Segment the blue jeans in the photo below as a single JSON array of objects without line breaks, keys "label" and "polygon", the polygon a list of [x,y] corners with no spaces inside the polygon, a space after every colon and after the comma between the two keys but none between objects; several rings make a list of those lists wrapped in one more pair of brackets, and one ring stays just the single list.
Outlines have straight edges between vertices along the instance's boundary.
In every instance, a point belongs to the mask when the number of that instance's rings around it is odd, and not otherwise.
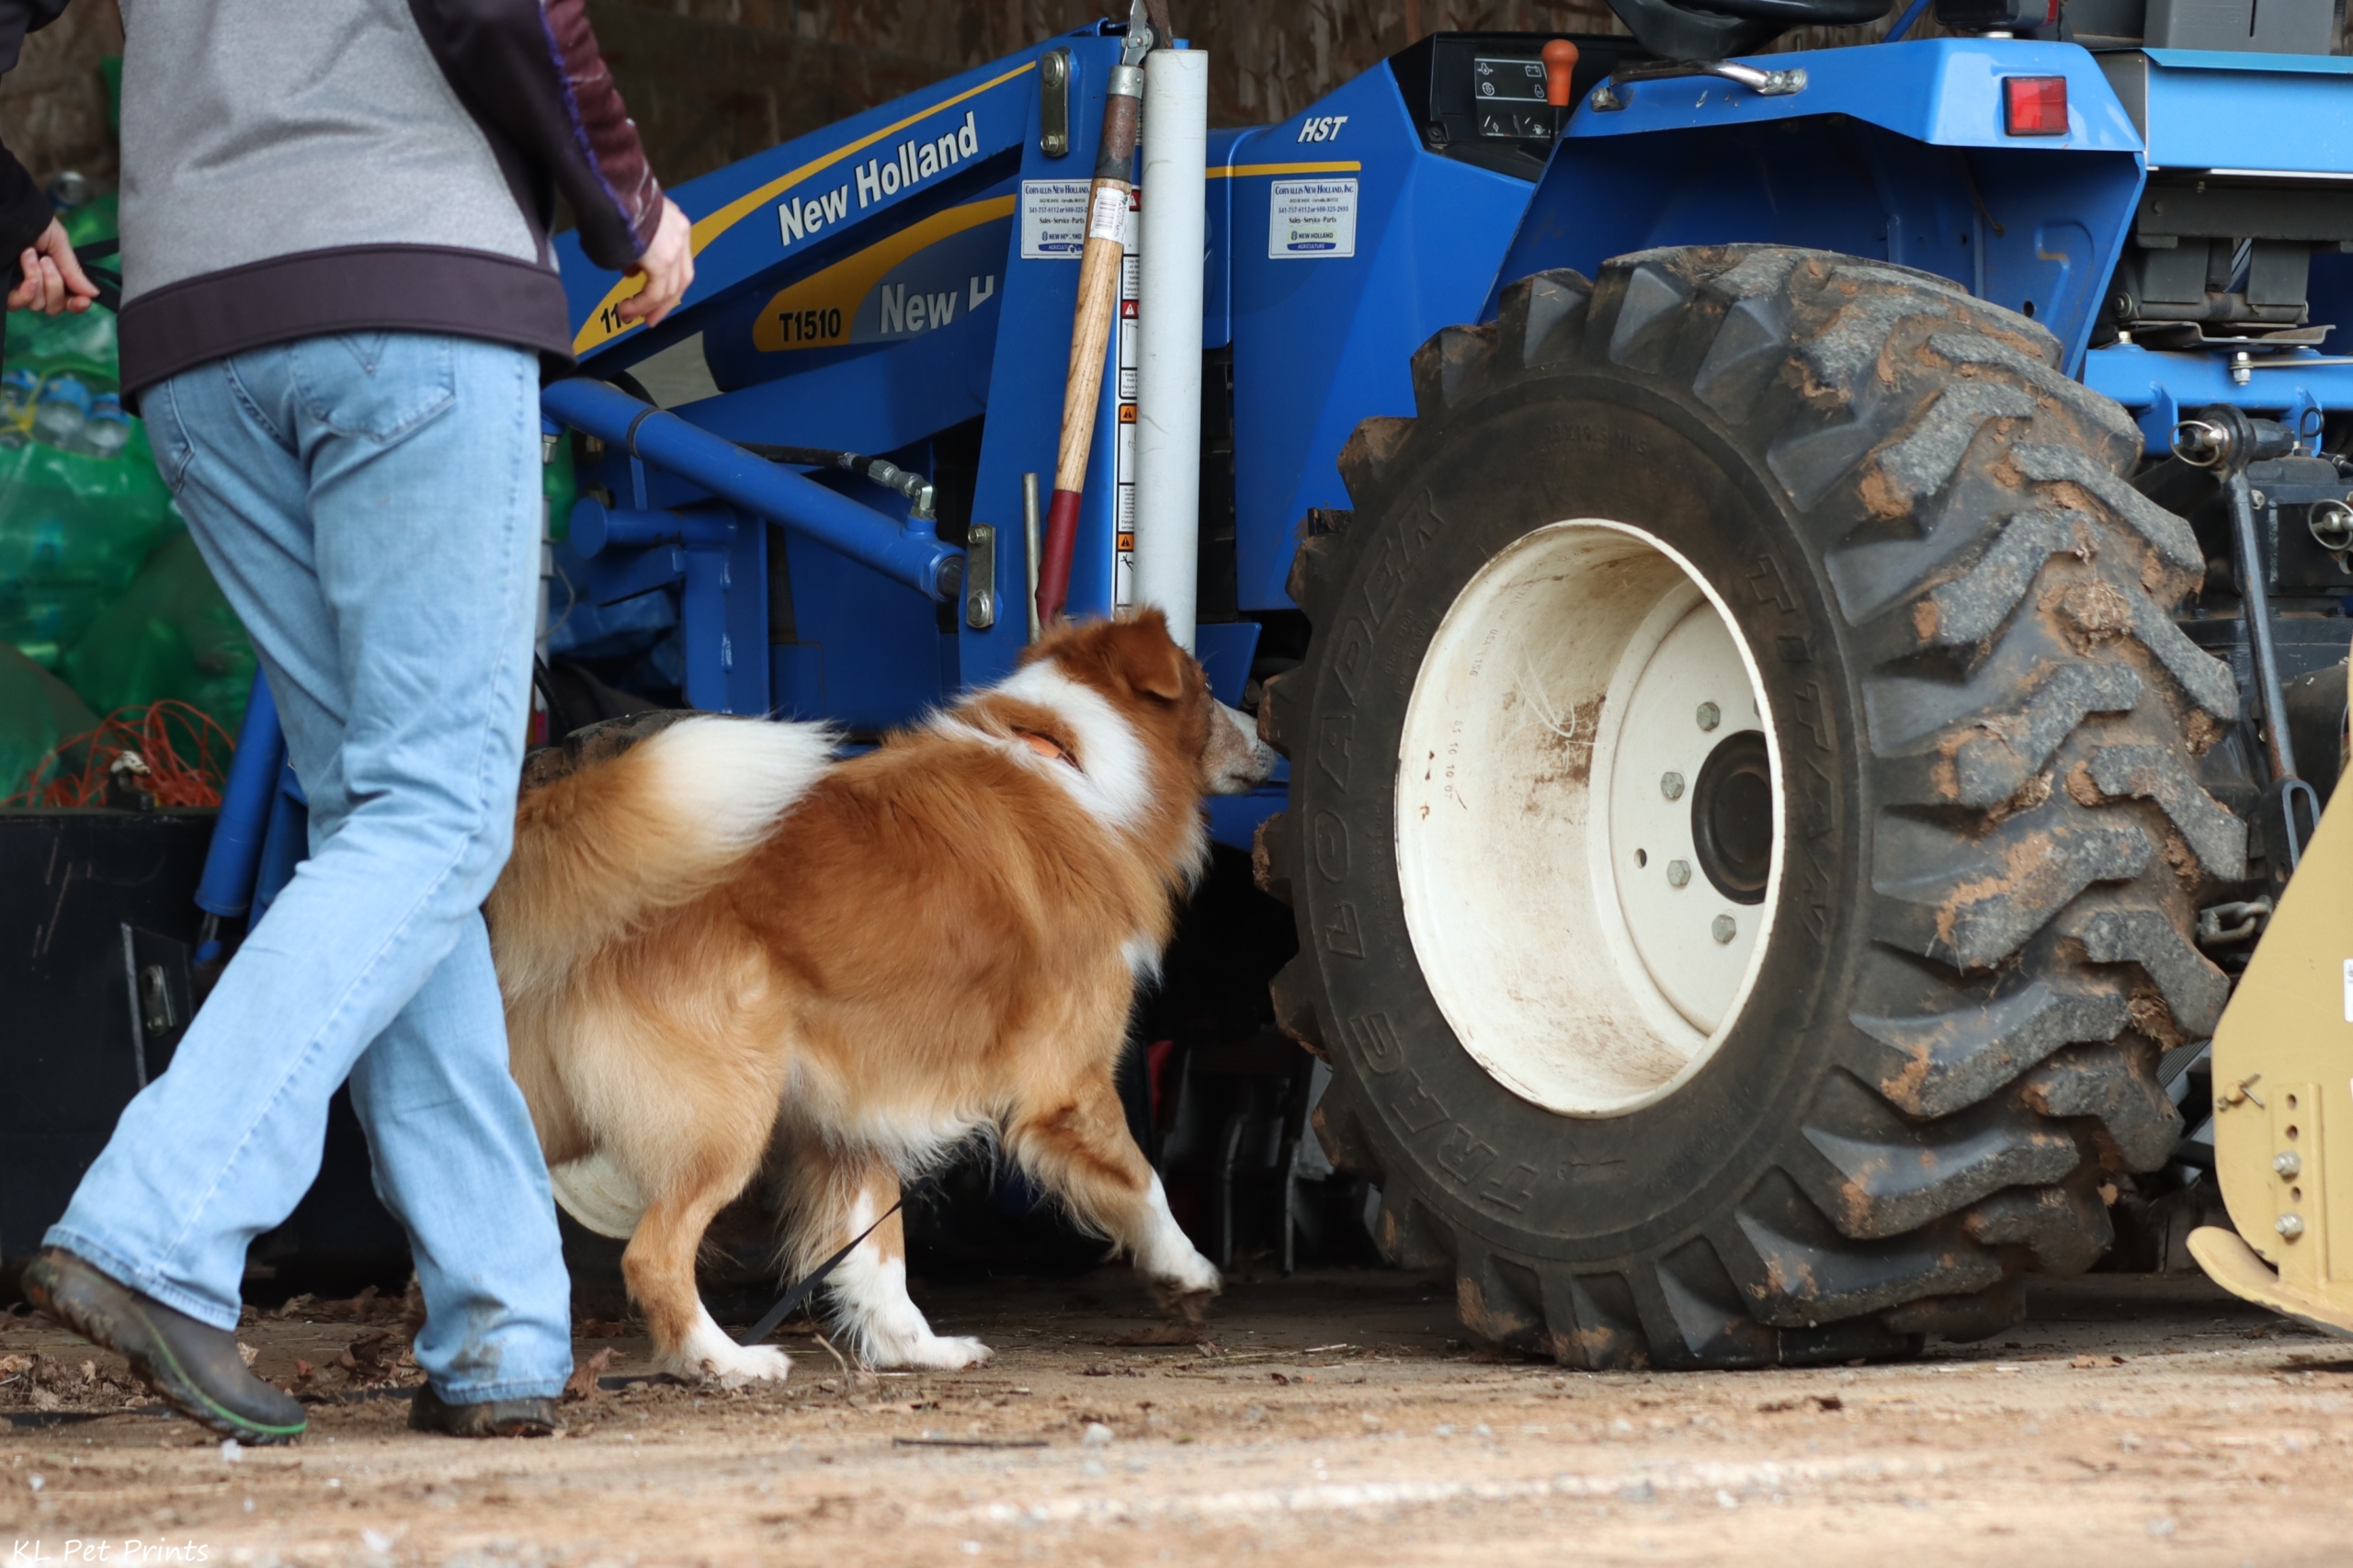
[{"label": "blue jeans", "polygon": [[135,1098],[48,1241],[201,1321],[233,1328],[248,1242],[285,1219],[317,1174],[330,1096],[347,1078],[371,1150],[375,1189],[409,1233],[430,1318],[415,1355],[449,1403],[558,1394],[570,1369],[569,1290],[545,1167],[526,1106],[510,1074],[502,1006],[481,907],[508,853],[528,709],[541,528],[538,376],[534,356],[508,346],[414,333],[316,337],[254,350],[189,370],[146,392],[142,403],[158,460],[203,554],[256,645],[310,807],[310,857],[236,952],[164,1074]]}]

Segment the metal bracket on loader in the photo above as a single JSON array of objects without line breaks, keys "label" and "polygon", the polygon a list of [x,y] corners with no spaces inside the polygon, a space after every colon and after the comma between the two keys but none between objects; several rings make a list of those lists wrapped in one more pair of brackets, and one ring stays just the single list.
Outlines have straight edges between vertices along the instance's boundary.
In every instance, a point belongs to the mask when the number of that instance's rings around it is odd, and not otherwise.
[{"label": "metal bracket on loader", "polygon": [[2188,1240],[2191,1254],[2212,1279],[2235,1294],[2336,1335],[2353,1338],[2353,808],[2347,790],[2336,796],[2313,834],[2216,1030],[2212,1045],[2215,1168],[2234,1229],[2201,1226]]}]

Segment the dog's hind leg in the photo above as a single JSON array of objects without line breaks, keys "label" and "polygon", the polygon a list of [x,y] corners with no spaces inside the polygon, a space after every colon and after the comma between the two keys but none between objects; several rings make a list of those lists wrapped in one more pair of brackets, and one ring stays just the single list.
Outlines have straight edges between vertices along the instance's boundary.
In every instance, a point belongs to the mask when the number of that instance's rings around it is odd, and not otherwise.
[{"label": "dog's hind leg", "polygon": [[895,1213],[875,1222],[901,1196],[897,1173],[882,1160],[839,1156],[818,1148],[797,1151],[793,1170],[797,1272],[803,1276],[870,1227],[874,1228],[836,1267],[826,1284],[832,1316],[861,1357],[871,1366],[957,1369],[986,1362],[992,1352],[978,1338],[938,1336],[907,1293],[904,1217]]},{"label": "dog's hind leg", "polygon": [[1131,1256],[1152,1283],[1165,1308],[1197,1324],[1221,1285],[1220,1273],[1196,1248],[1173,1219],[1160,1178],[1135,1143],[1109,1074],[1090,1073],[1017,1109],[1007,1129],[1006,1142],[1013,1154],[1039,1184],[1061,1198],[1079,1221],[1108,1236]]},{"label": "dog's hind leg", "polygon": [[575,1101],[597,1132],[596,1152],[642,1208],[621,1263],[629,1291],[646,1317],[659,1369],[685,1378],[711,1377],[729,1383],[787,1376],[789,1359],[778,1348],[739,1346],[721,1331],[699,1299],[695,1275],[696,1256],[714,1216],[746,1187],[765,1160],[789,1066],[787,1030],[761,955],[729,941],[728,930],[708,928],[676,937],[673,953],[655,955],[612,986],[613,1005],[574,1040],[570,1072]]}]

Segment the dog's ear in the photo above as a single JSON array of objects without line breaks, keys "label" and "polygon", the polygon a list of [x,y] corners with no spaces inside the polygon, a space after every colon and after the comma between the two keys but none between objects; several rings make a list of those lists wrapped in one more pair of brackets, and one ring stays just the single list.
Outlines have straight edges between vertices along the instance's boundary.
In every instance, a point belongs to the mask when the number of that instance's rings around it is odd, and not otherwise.
[{"label": "dog's ear", "polygon": [[1131,689],[1141,694],[1174,703],[1184,696],[1186,667],[1190,659],[1170,636],[1165,616],[1156,608],[1142,611],[1121,628],[1118,660],[1120,672]]}]

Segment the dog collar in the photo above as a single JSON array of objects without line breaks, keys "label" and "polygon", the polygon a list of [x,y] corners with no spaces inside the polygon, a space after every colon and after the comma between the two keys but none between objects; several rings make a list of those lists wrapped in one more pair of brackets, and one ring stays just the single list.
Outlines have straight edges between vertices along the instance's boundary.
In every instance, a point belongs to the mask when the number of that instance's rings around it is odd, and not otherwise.
[{"label": "dog collar", "polygon": [[1075,764],[1064,747],[1049,737],[1032,731],[1017,729],[1013,733],[1018,740],[1039,755],[1050,760],[1058,761],[1075,767]]}]

